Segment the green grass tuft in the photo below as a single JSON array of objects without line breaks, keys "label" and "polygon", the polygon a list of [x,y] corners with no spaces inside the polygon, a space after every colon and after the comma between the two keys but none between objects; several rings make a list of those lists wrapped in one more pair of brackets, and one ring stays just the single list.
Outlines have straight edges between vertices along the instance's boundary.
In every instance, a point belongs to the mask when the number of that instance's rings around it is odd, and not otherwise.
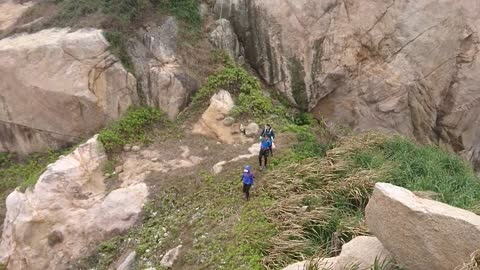
[{"label": "green grass tuft", "polygon": [[159,122],[162,118],[162,114],[158,109],[147,107],[141,107],[137,108],[130,108],[127,112],[119,121],[112,124],[100,132],[99,137],[100,142],[104,145],[105,149],[109,152],[121,150],[122,147],[127,144],[140,142],[144,143],[148,142],[147,136],[148,128]]}]

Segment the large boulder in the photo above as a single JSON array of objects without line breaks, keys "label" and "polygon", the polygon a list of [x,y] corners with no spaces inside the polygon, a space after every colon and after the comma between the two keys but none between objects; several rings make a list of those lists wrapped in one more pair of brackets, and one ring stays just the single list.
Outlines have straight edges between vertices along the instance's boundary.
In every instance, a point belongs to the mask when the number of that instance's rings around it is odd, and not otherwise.
[{"label": "large boulder", "polygon": [[150,26],[144,29],[138,31],[138,38],[130,40],[129,52],[131,57],[147,104],[162,109],[168,116],[173,121],[178,115],[188,104],[193,93],[198,87],[196,80],[185,71],[177,55],[178,27],[176,20],[172,17],[168,17],[163,24]]},{"label": "large boulder", "polygon": [[214,24],[213,30],[210,31],[209,36],[210,41],[217,49],[221,49],[227,52],[232,59],[237,59],[243,52],[237,36],[231,24],[228,20],[224,19],[218,19]]},{"label": "large boulder", "polygon": [[435,201],[419,198],[406,189],[383,183],[376,183],[375,189],[366,209],[366,220],[370,230],[395,257],[397,262],[407,269],[424,270],[434,269],[439,270],[451,270],[469,260],[471,254],[479,248],[480,238],[480,217],[470,212]]},{"label": "large boulder", "polygon": [[378,266],[383,265],[385,267],[381,269],[389,269],[394,265],[393,260],[391,255],[377,238],[369,236],[360,236],[353,239],[342,247],[342,250],[339,256],[331,258],[324,258],[316,260],[300,262],[290,265],[282,270],[307,270],[311,266],[315,266],[319,269],[338,270],[350,269],[367,270],[373,269],[376,261]]},{"label": "large boulder", "polygon": [[211,138],[216,139],[228,144],[250,142],[251,140],[239,133],[231,132],[236,128],[233,126],[226,126],[221,118],[229,114],[234,107],[234,102],[230,93],[224,90],[221,90],[211,97],[209,106],[198,121],[194,126],[192,132],[195,134],[203,135]]},{"label": "large boulder", "polygon": [[7,151],[25,154],[39,151],[77,141],[92,134],[107,123],[120,117],[127,108],[137,102],[136,79],[124,69],[119,60],[108,51],[109,45],[101,30],[86,29],[73,32],[69,29],[51,29],[31,34],[24,34],[13,36],[0,40],[0,112],[0,152]]},{"label": "large boulder", "polygon": [[472,123],[480,122],[480,58],[477,54],[480,50],[480,2],[468,0],[429,0],[407,1],[384,0],[322,1],[300,0],[240,0],[224,1],[216,0],[215,13],[231,21],[239,38],[245,46],[245,56],[267,84],[274,86],[293,102],[306,109],[313,111],[316,116],[363,130],[375,128],[399,132],[425,142],[443,143],[475,163],[480,159],[480,127]]},{"label": "large boulder", "polygon": [[136,222],[148,194],[146,183],[137,183],[117,189],[107,194],[102,170],[107,158],[103,147],[95,137],[84,144],[80,145],[74,152],[66,156],[62,156],[58,161],[48,166],[47,170],[41,175],[33,189],[27,189],[24,193],[18,190],[9,195],[6,202],[7,210],[0,247],[1,262],[5,264],[8,269],[39,269],[65,269],[69,262],[86,254],[91,246],[119,233],[124,232]]}]

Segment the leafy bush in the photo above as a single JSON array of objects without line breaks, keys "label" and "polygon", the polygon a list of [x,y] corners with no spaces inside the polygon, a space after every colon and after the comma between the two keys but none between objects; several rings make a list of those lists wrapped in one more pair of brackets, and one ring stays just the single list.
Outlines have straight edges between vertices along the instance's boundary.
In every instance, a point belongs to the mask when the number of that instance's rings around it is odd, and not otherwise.
[{"label": "leafy bush", "polygon": [[160,7],[164,10],[167,10],[178,19],[185,22],[194,30],[199,30],[201,26],[202,20],[199,10],[199,0],[155,0],[161,3]]},{"label": "leafy bush", "polygon": [[208,77],[206,84],[199,90],[194,98],[193,103],[197,104],[205,101],[213,95],[217,90],[224,89],[235,95],[238,95],[237,104],[232,113],[236,115],[248,114],[258,118],[264,117],[269,114],[274,113],[275,109],[271,99],[263,93],[260,81],[255,77],[251,75],[244,69],[238,66],[231,61],[226,61],[225,67],[218,72]]},{"label": "leafy bush", "polygon": [[146,142],[147,129],[160,120],[162,115],[158,109],[147,107],[142,107],[138,108],[133,108],[128,111],[122,119],[106,128],[101,131],[99,135],[99,139],[102,143],[107,151],[111,152],[119,150],[126,144],[138,142]]}]

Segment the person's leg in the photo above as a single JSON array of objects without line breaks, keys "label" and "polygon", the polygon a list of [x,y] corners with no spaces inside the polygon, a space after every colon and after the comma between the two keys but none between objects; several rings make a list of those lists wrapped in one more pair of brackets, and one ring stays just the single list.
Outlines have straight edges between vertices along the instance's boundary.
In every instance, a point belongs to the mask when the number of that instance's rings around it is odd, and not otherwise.
[{"label": "person's leg", "polygon": [[247,199],[248,187],[249,186],[244,183],[243,186],[243,193],[244,199]]},{"label": "person's leg", "polygon": [[251,187],[251,185],[246,185],[246,200],[249,200],[250,195],[249,191]]},{"label": "person's leg", "polygon": [[262,154],[263,156],[262,150],[260,150],[259,155],[259,163],[260,169],[262,166]]},{"label": "person's leg", "polygon": [[268,158],[268,150],[267,150],[264,155],[264,168],[266,169],[267,168]]}]

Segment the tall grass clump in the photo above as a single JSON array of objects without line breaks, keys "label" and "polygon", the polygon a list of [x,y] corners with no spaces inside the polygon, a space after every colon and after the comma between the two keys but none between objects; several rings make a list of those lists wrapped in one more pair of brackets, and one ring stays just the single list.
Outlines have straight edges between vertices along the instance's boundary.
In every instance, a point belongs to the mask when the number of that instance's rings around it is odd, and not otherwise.
[{"label": "tall grass clump", "polygon": [[127,112],[119,121],[112,124],[100,132],[98,138],[108,152],[111,152],[121,150],[122,147],[127,144],[140,142],[144,143],[148,141],[147,134],[149,128],[162,119],[162,113],[157,109],[149,107],[140,107],[138,108],[130,108]]},{"label": "tall grass clump", "polygon": [[405,138],[398,136],[386,138],[370,149],[362,150],[357,152],[352,156],[355,167],[367,169],[379,169],[389,167],[388,173],[382,181],[391,183],[415,191],[432,191],[438,194],[438,200],[454,206],[471,210],[477,211],[480,204],[480,182],[471,167],[463,160],[459,156],[449,153],[434,146],[420,146]]},{"label": "tall grass clump", "polygon": [[[273,269],[283,267],[291,262],[311,258],[337,255],[342,245],[356,236],[367,234],[367,229],[364,222],[364,212],[376,182],[387,182],[416,191],[432,191],[438,194],[438,200],[455,206],[478,212],[480,201],[480,183],[473,171],[461,158],[433,146],[420,146],[403,137],[385,135],[377,133],[364,133],[341,139],[334,148],[327,151],[325,157],[306,155],[299,158],[284,162],[268,173],[265,178],[267,189],[273,198],[274,203],[265,213],[271,222],[277,226],[278,232],[271,241],[272,245],[263,261],[266,268]],[[299,134],[307,131],[300,129]]]}]

